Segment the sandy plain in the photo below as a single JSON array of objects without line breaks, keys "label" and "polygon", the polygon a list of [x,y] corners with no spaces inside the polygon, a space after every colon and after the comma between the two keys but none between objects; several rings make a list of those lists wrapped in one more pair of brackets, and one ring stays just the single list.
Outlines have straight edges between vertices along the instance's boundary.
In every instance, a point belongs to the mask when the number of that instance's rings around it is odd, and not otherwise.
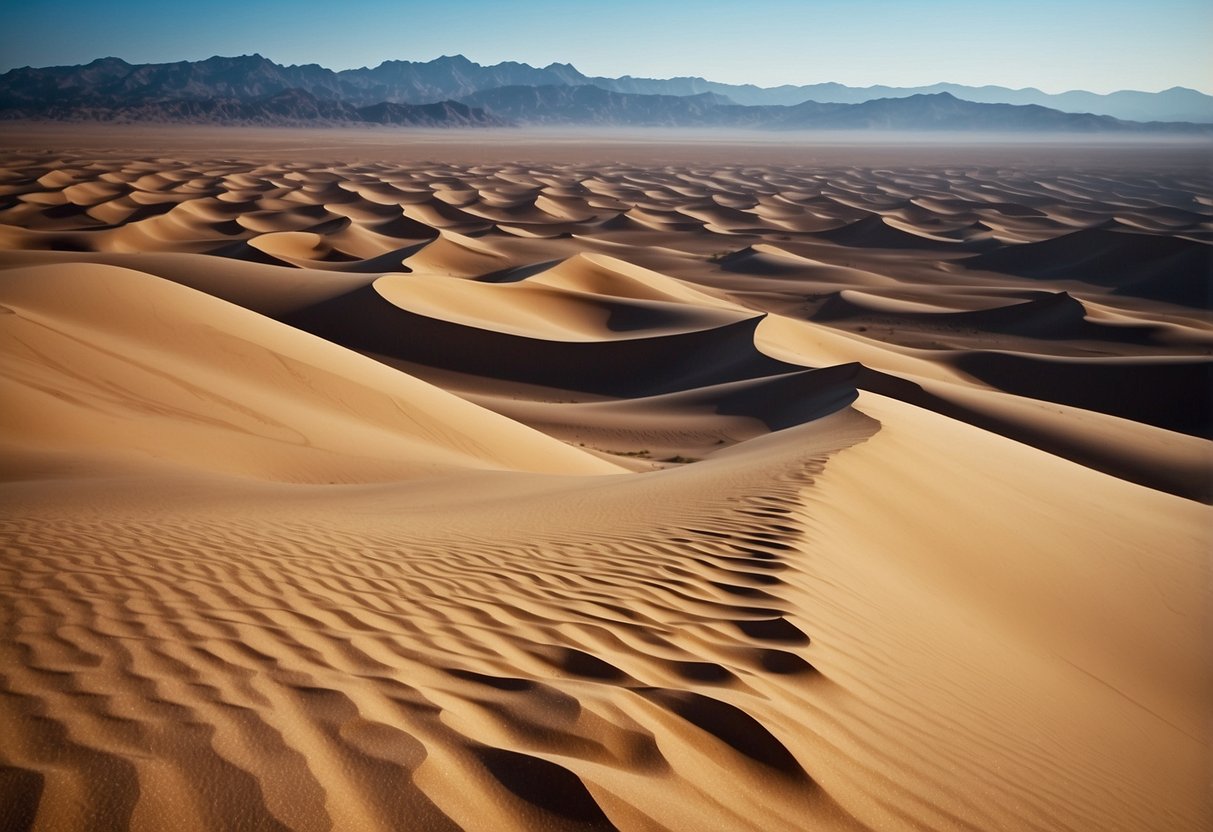
[{"label": "sandy plain", "polygon": [[18,829],[1198,830],[1210,826],[1211,582],[1210,295],[1213,206],[1209,148],[1189,145],[883,142],[648,134],[625,136],[6,126],[0,188],[0,485],[4,554],[0,562],[0,826]]}]

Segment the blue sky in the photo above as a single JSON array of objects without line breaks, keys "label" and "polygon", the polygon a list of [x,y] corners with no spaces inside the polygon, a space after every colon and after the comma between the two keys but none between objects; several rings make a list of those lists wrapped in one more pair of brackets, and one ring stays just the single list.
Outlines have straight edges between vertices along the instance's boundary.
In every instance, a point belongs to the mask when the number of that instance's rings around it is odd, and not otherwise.
[{"label": "blue sky", "polygon": [[859,86],[881,83],[906,87],[944,81],[977,85],[1034,86],[1051,93],[1078,88],[1101,92],[1123,89],[1156,90],[1178,85],[1213,93],[1213,3],[1208,0],[988,0],[698,0],[692,3],[655,0],[423,0],[259,0],[192,2],[173,0],[0,0],[0,72],[16,66],[74,64],[113,54],[136,64],[258,52],[280,63],[317,63],[335,69],[377,64],[386,59],[424,60],[457,52],[481,63],[516,60],[538,65],[567,61],[589,75],[666,77],[695,74],[719,81],[767,86],[834,81]]}]

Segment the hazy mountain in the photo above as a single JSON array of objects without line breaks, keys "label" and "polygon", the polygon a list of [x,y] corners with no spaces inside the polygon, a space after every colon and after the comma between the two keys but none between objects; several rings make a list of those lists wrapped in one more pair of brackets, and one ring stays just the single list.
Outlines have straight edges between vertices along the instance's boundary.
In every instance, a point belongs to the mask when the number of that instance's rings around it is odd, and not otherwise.
[{"label": "hazy mountain", "polygon": [[228,97],[194,97],[163,100],[140,99],[137,95],[126,100],[120,96],[94,97],[84,101],[61,102],[38,106],[0,108],[0,118],[44,118],[73,121],[162,122],[272,125],[279,126],[373,124],[444,127],[499,126],[506,124],[504,120],[458,102],[448,101],[422,105],[399,104],[386,102],[360,107],[338,100],[321,98],[299,89],[288,89],[269,95],[242,98]]},{"label": "hazy mountain", "polygon": [[378,124],[424,126],[507,126],[509,122],[477,108],[458,102],[448,100],[429,104],[402,104],[391,102],[385,102],[357,108],[361,121]]},{"label": "hazy mountain", "polygon": [[[257,54],[192,62],[132,65],[116,58],[99,59],[85,66],[17,69],[0,76],[0,117],[160,121],[175,120],[278,124],[363,122],[412,125],[579,124],[673,126],[719,126],[803,129],[1059,130],[1068,131],[1149,130],[1193,131],[1193,125],[1138,125],[1107,116],[1065,112],[1036,103],[1020,104],[968,100],[968,94],[992,97],[1002,88],[968,88],[952,85],[926,94],[880,87],[857,90],[834,84],[766,89],[716,84],[697,78],[655,79],[590,79],[566,63],[539,68],[512,61],[485,67],[458,55],[427,62],[387,61],[377,67],[335,72],[317,65],[281,66]],[[1186,104],[1166,94],[1118,93],[1115,100],[1161,111],[1213,100],[1192,91],[1168,91],[1188,94]],[[1068,92],[1066,101],[1111,100],[1115,97]],[[831,101],[870,95],[875,91],[894,93],[858,101]],[[799,98],[814,89],[816,100]],[[1026,95],[1029,91],[1001,91]]]},{"label": "hazy mountain", "polygon": [[1084,91],[1071,91],[1058,94],[1048,94],[1034,88],[1010,89],[995,86],[969,87],[952,84],[937,84],[930,87],[917,89],[916,92],[947,92],[965,100],[987,103],[1034,104],[1067,112],[1100,114],[1133,121],[1147,121],[1213,123],[1213,97],[1188,88],[1177,87],[1154,93],[1135,91],[1119,91],[1102,95]]},{"label": "hazy mountain", "polygon": [[774,105],[748,106],[734,104],[724,97],[711,93],[683,96],[647,95],[612,92],[590,85],[575,86],[505,87],[475,93],[462,99],[464,103],[508,120],[524,124],[584,124],[634,126],[700,126],[775,129],[856,129],[1045,132],[1211,132],[1212,125],[1125,122],[1108,116],[1068,113],[1035,105],[986,104],[961,100],[948,93],[921,94],[903,98],[878,99],[857,104],[806,102],[793,106]]},{"label": "hazy mountain", "polygon": [[779,113],[771,125],[786,128],[836,129],[965,130],[1024,132],[1066,132],[1181,131],[1206,132],[1203,126],[1188,124],[1127,122],[1108,116],[1065,112],[1036,105],[991,104],[962,100],[947,92],[930,94],[918,94],[902,98],[885,98],[854,104],[807,102],[787,108],[763,108]]},{"label": "hazy mountain", "polygon": [[1156,93],[1124,91],[1103,95],[1083,91],[1049,94],[1031,88],[1017,90],[994,86],[973,87],[944,83],[923,87],[851,87],[834,83],[766,88],[718,83],[695,77],[664,79],[587,77],[571,65],[554,63],[541,68],[511,61],[485,67],[460,55],[446,56],[427,62],[387,61],[376,67],[335,72],[317,65],[281,66],[259,55],[213,58],[202,61],[133,65],[116,58],[103,58],[84,66],[15,69],[0,76],[0,107],[63,104],[78,105],[121,98],[125,103],[187,99],[260,97],[294,89],[304,90],[321,99],[334,99],[361,106],[386,102],[421,104],[470,96],[483,91],[513,86],[595,86],[618,93],[687,97],[711,93],[744,105],[795,105],[809,100],[821,103],[861,103],[871,100],[940,93],[979,103],[1034,104],[1063,111],[1107,115],[1126,120],[1213,122],[1213,96],[1180,87]]},{"label": "hazy mountain", "polygon": [[[637,95],[614,92],[590,85],[568,86],[506,86],[474,93],[461,99],[464,103],[516,122],[531,124],[584,124],[650,126],[681,126],[714,125],[723,123],[719,107],[732,104],[726,98],[710,93],[689,96]],[[761,114],[755,113],[755,119],[761,119]]]},{"label": "hazy mountain", "polygon": [[979,103],[1034,104],[1072,113],[1088,113],[1113,116],[1122,120],[1213,123],[1213,97],[1188,88],[1176,87],[1160,92],[1120,91],[1104,95],[1079,90],[1050,95],[1034,88],[1014,89],[997,86],[973,87],[948,83],[917,87],[894,87],[886,86],[852,87],[834,83],[764,88],[752,85],[731,85],[693,77],[666,79],[624,78],[589,78],[584,81],[614,91],[642,94],[685,95],[712,93],[726,96],[736,103],[750,105],[792,105],[811,100],[821,103],[856,103],[885,98],[904,98],[921,94],[949,93],[958,98]]}]

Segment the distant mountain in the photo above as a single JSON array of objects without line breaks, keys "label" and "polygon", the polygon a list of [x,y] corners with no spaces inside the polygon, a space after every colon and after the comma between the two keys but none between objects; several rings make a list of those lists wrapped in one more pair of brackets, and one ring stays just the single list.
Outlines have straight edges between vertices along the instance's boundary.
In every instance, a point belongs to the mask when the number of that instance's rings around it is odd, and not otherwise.
[{"label": "distant mountain", "polygon": [[256,54],[236,57],[213,57],[202,61],[136,65],[114,58],[102,58],[80,67],[22,68],[0,75],[0,106],[73,105],[117,101],[127,104],[213,98],[244,99],[269,96],[298,88],[320,99],[339,100],[358,107],[381,103],[424,104],[460,98],[483,89],[512,85],[584,83],[584,78],[574,68],[555,65],[544,70],[512,62],[485,68],[460,56],[446,57],[425,63],[387,61],[375,68],[336,72],[318,65],[282,66]]},{"label": "distant mountain", "polygon": [[343,82],[357,91],[346,94],[350,99],[415,103],[446,99],[463,99],[477,92],[501,87],[567,85],[586,84],[586,78],[569,64],[553,64],[543,68],[536,68],[523,63],[505,62],[486,67],[471,61],[460,54],[427,62],[387,61],[372,69],[365,68],[342,71],[336,74]]},{"label": "distant mountain", "polygon": [[421,105],[385,103],[359,107],[337,100],[319,98],[305,91],[291,88],[277,93],[246,98],[220,97],[198,97],[158,100],[133,98],[129,100],[114,96],[90,98],[87,102],[63,101],[42,106],[0,107],[0,118],[44,118],[68,121],[212,123],[285,126],[372,124],[436,127],[503,126],[507,121],[461,103],[450,101]]},{"label": "distant mountain", "polygon": [[770,88],[718,84],[700,79],[588,78],[567,63],[538,68],[510,61],[486,67],[457,55],[426,62],[388,61],[376,67],[335,72],[315,64],[285,67],[258,55],[158,64],[133,65],[116,58],[99,59],[81,67],[17,68],[0,76],[0,118],[36,118],[282,124],[319,123],[367,123],[446,126],[497,125],[508,123],[751,127],[797,129],[934,129],[938,130],[1193,131],[1198,128],[1182,124],[1141,125],[1101,114],[1063,112],[1038,102],[981,100],[999,97],[1062,99],[1074,106],[1092,104],[1141,112],[1193,112],[1193,120],[1213,123],[1213,97],[1179,88],[1162,93],[1116,93],[1108,97],[1079,92],[1050,97],[1038,91],[937,85],[926,92],[884,87],[854,89],[835,84]]},{"label": "distant mountain", "polygon": [[1050,95],[1034,88],[1014,89],[997,86],[976,87],[947,83],[916,87],[895,87],[885,86],[853,87],[832,83],[797,86],[787,85],[770,88],[719,83],[695,77],[664,79],[624,78],[587,78],[584,82],[615,91],[640,94],[691,95],[710,93],[726,96],[736,103],[748,105],[792,105],[811,100],[821,103],[856,103],[885,98],[904,98],[921,94],[949,93],[958,98],[979,103],[1033,104],[1072,113],[1087,113],[1112,116],[1123,120],[1138,121],[1213,123],[1213,97],[1191,89],[1176,87],[1160,92],[1120,91],[1104,95],[1079,90]]},{"label": "distant mountain", "polygon": [[[515,122],[530,124],[582,124],[648,126],[705,126],[729,123],[733,120],[723,116],[719,108],[723,106],[738,110],[761,109],[737,107],[726,98],[710,93],[682,97],[665,95],[637,95],[612,92],[592,85],[564,86],[507,86],[478,92],[461,98],[462,102]],[[761,120],[762,114],[754,113],[755,120]]]},{"label": "distant mountain", "polygon": [[[1034,88],[1012,89],[995,86],[969,87],[953,84],[937,84],[929,87],[917,88],[912,92],[949,92],[959,98],[982,103],[1033,104],[1067,112],[1109,115],[1123,120],[1142,121],[1213,123],[1213,97],[1188,88],[1175,87],[1156,93],[1137,91],[1119,91],[1107,94],[1099,94],[1083,91],[1072,91],[1056,94],[1048,94]],[[861,91],[861,95],[871,97],[868,91]]]},{"label": "distant mountain", "polygon": [[159,64],[131,65],[118,58],[102,58],[80,67],[22,68],[0,75],[0,106],[61,105],[74,106],[119,101],[125,104],[211,98],[244,100],[274,95],[292,89],[301,89],[316,97],[362,103],[352,100],[336,73],[317,65],[283,67],[257,55],[233,57],[213,57],[202,61]]},{"label": "distant mountain", "polygon": [[121,97],[127,102],[211,98],[245,98],[272,95],[291,89],[302,89],[321,99],[337,99],[360,107],[381,102],[420,104],[464,98],[483,91],[513,86],[594,86],[617,93],[687,97],[711,93],[743,105],[793,105],[808,101],[823,103],[861,103],[871,100],[940,93],[979,103],[1034,104],[1062,111],[1112,116],[1123,120],[1213,122],[1213,97],[1181,86],[1160,92],[1121,91],[1103,95],[1083,91],[1049,94],[1030,88],[1018,90],[995,86],[973,87],[944,83],[921,87],[851,87],[834,83],[766,88],[718,83],[694,76],[665,79],[588,77],[569,64],[554,63],[541,68],[511,61],[485,67],[460,55],[442,57],[427,62],[387,61],[376,67],[335,72],[317,65],[281,66],[259,55],[213,58],[202,61],[133,65],[116,58],[102,58],[84,66],[15,69],[0,76],[0,107],[84,103]]},{"label": "distant mountain", "polygon": [[945,92],[930,94],[917,94],[902,98],[885,98],[854,104],[807,102],[777,111],[782,113],[771,126],[789,129],[862,129],[1033,132],[1213,132],[1213,126],[1178,123],[1145,123],[1124,121],[1108,116],[1065,112],[1036,105],[1018,105],[965,101]]},{"label": "distant mountain", "polygon": [[1106,116],[1067,113],[1035,105],[986,104],[961,100],[948,93],[921,94],[903,98],[880,99],[856,104],[806,102],[793,106],[774,105],[748,106],[734,104],[724,97],[711,93],[686,96],[646,95],[611,92],[591,85],[574,86],[504,87],[475,93],[462,99],[464,103],[511,121],[526,124],[584,124],[630,126],[659,126],[859,130],[863,129],[1020,132],[1213,132],[1213,125],[1127,122]]},{"label": "distant mountain", "polygon": [[385,102],[358,108],[357,112],[361,121],[375,124],[425,126],[508,126],[509,122],[462,103],[448,100],[429,104],[404,104]]}]

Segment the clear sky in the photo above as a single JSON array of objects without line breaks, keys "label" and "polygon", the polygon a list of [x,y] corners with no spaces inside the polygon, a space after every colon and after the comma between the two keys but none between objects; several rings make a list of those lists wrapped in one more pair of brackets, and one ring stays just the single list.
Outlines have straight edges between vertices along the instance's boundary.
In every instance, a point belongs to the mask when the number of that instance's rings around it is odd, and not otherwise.
[{"label": "clear sky", "polygon": [[588,75],[664,77],[694,75],[725,82],[767,86],[835,81],[854,86],[881,84],[911,86],[947,81],[973,85],[1033,86],[1050,93],[1079,88],[1102,93],[1120,89],[1158,90],[1179,85],[1213,93],[1213,0],[753,0],[592,0],[201,0],[0,0],[0,72],[14,67],[76,64],[111,55],[139,64],[258,52],[279,63],[317,63],[335,69],[376,65],[386,59],[426,60],[457,52],[483,64],[514,60],[539,65],[567,61]]}]

